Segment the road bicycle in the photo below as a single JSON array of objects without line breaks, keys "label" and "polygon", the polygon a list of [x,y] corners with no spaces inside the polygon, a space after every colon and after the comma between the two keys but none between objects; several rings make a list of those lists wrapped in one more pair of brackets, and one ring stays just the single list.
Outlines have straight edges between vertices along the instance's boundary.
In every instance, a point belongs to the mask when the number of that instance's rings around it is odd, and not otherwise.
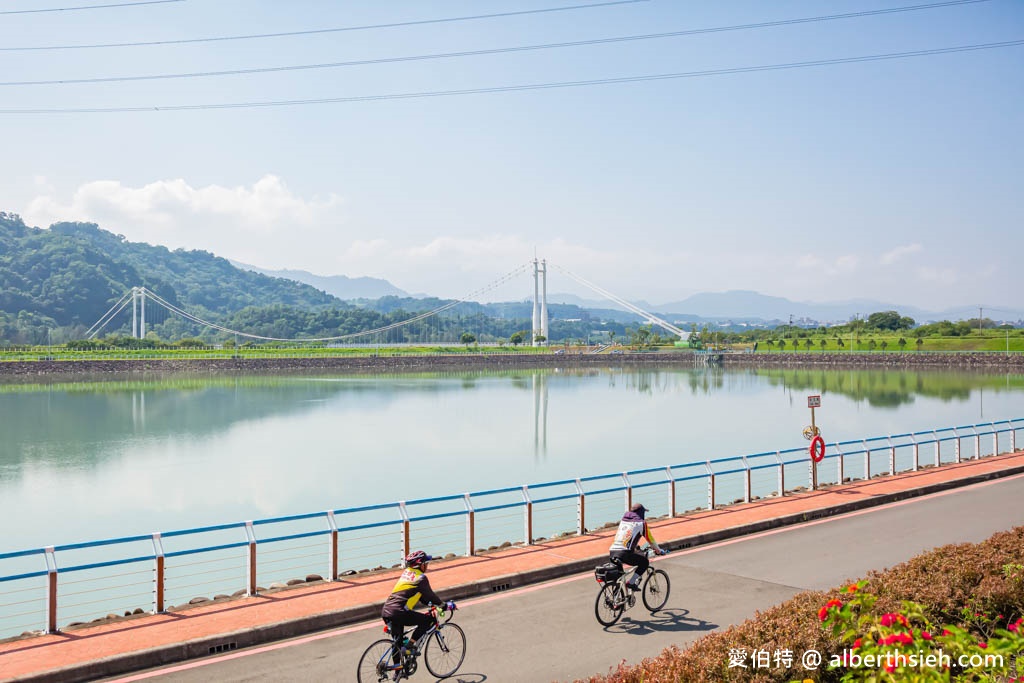
[{"label": "road bicycle", "polygon": [[391,628],[389,623],[383,630],[391,636],[374,642],[366,650],[360,660],[357,671],[358,683],[381,683],[385,681],[397,681],[412,676],[418,668],[418,657],[422,652],[427,670],[436,678],[445,678],[454,674],[462,664],[466,653],[466,637],[460,626],[451,622],[453,610],[446,611],[433,605],[429,611],[434,623],[413,649],[403,637],[404,634]]},{"label": "road bicycle", "polygon": [[[598,594],[595,605],[595,614],[599,623],[606,627],[615,624],[626,610],[634,606],[636,601],[635,592],[627,588],[626,584],[636,571],[635,566],[625,571],[620,560],[613,558],[609,562],[595,568],[595,577],[602,586]],[[652,613],[661,609],[667,602],[670,591],[670,582],[666,571],[649,566],[642,580],[640,592],[644,606]],[[649,546],[643,550],[648,558],[652,555],[651,550]]]}]

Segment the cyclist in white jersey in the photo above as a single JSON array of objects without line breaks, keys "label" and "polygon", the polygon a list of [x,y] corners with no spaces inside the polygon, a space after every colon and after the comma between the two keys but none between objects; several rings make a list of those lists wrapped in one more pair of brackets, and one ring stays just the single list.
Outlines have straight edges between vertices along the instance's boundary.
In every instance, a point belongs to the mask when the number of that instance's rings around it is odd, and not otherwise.
[{"label": "cyclist in white jersey", "polygon": [[614,560],[618,560],[628,565],[636,565],[636,570],[627,585],[632,590],[638,590],[640,580],[649,567],[649,560],[645,554],[637,552],[640,541],[645,540],[647,545],[651,546],[657,554],[662,555],[668,552],[661,549],[655,540],[645,519],[646,508],[641,503],[634,503],[623,516],[617,531],[614,541],[609,550],[610,557]]}]

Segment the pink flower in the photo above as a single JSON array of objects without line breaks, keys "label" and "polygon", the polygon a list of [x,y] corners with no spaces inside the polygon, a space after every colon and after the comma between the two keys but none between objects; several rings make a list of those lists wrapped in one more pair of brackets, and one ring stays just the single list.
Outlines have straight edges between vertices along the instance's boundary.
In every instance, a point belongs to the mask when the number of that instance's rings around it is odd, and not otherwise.
[{"label": "pink flower", "polygon": [[983,649],[987,648],[987,643],[983,641],[982,641],[978,643],[978,646]]}]

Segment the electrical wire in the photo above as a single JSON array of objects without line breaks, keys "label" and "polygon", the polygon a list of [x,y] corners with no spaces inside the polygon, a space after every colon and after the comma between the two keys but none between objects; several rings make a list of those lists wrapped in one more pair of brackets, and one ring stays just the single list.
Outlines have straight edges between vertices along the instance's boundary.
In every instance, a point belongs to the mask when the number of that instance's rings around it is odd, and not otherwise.
[{"label": "electrical wire", "polygon": [[901,12],[915,11],[957,5],[987,2],[991,0],[951,0],[944,2],[885,9],[728,26],[572,41],[430,54],[299,65],[260,67],[226,70],[126,76],[0,82],[0,86],[27,86],[85,84],[232,76],[359,66],[502,54],[510,53],[587,46],[688,36],[705,33],[755,29],[805,23],[830,21]]},{"label": "electrical wire", "polygon": [[61,12],[100,9],[118,8],[136,6],[183,2],[186,0],[141,0],[136,2],[116,3],[97,5],[80,6],[53,8],[47,8],[24,10],[8,10],[0,11],[0,15],[7,15]]},{"label": "electrical wire", "polygon": [[[33,51],[156,46],[173,45],[286,37],[355,31],[384,29],[489,19],[596,8],[645,2],[650,0],[614,0],[614,1],[487,14],[388,23],[273,33],[172,40],[118,43],[38,46],[13,46],[0,47],[0,51]],[[183,0],[159,0],[167,2]]]},{"label": "electrical wire", "polygon": [[33,114],[102,113],[122,113],[254,108],[412,99],[567,88],[729,75],[889,60],[1012,47],[1024,44],[1024,39],[1018,40],[902,52],[765,65],[726,68],[709,70],[596,79],[448,90],[373,95],[248,102],[145,106],[0,109],[0,115]]}]

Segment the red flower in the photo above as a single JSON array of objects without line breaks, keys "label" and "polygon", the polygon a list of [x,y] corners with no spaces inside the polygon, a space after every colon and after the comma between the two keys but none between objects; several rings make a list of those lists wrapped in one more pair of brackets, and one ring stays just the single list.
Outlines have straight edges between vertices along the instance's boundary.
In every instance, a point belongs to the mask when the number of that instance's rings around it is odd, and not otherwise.
[{"label": "red flower", "polygon": [[895,671],[895,665],[890,663],[891,664],[888,664],[884,667],[887,672],[892,673]]},{"label": "red flower", "polygon": [[857,592],[858,588],[857,584],[852,584],[847,587],[847,592],[852,594]]},{"label": "red flower", "polygon": [[857,638],[854,642],[853,644],[853,648],[854,650],[858,649],[862,646],[862,642],[861,638]]},{"label": "red flower", "polygon": [[943,635],[946,636],[951,636],[952,634],[952,632],[947,629],[943,629]]},{"label": "red flower", "polygon": [[898,623],[907,626],[908,624],[907,620],[902,614],[890,613],[885,613],[880,619],[881,626],[888,627],[892,626]]},{"label": "red flower", "polygon": [[836,599],[829,600],[819,611],[818,616],[820,621],[824,621],[827,619],[828,613],[831,608],[838,607],[842,607],[842,602]]},{"label": "red flower", "polygon": [[932,635],[927,631],[921,630],[920,634],[923,639],[926,640],[932,640]]},{"label": "red flower", "polygon": [[978,643],[978,646],[983,649],[987,648],[987,643],[983,641],[982,641]]}]

